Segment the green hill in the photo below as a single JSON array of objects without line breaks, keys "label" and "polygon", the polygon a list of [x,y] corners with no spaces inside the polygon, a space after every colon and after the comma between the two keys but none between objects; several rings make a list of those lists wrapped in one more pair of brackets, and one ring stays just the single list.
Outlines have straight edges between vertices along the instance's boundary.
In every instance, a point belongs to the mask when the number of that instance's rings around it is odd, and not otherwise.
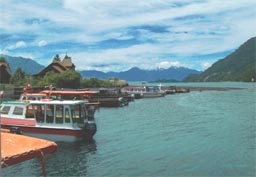
[{"label": "green hill", "polygon": [[253,37],[240,46],[238,49],[223,59],[220,60],[215,63],[209,68],[202,73],[197,75],[194,74],[187,77],[182,81],[189,82],[207,82],[228,81],[250,81],[253,77],[255,81],[256,73],[256,37]]},{"label": "green hill", "polygon": [[14,57],[6,55],[0,54],[0,58],[1,57],[5,58],[6,62],[8,63],[10,67],[11,73],[13,73],[19,68],[20,68],[27,74],[34,74],[43,69],[44,67],[43,65],[39,64],[35,61],[31,59],[27,58],[19,57]]}]

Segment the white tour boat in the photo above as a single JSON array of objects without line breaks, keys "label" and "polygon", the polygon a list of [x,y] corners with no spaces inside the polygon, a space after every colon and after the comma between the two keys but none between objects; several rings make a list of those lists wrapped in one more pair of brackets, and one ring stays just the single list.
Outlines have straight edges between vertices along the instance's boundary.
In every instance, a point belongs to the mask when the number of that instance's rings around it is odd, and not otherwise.
[{"label": "white tour boat", "polygon": [[13,132],[35,137],[49,140],[53,141],[72,142],[81,140],[85,138],[92,138],[95,133],[97,129],[96,124],[94,118],[94,114],[96,109],[95,105],[91,104],[84,100],[60,100],[40,99],[42,100],[16,101],[10,101],[2,102],[0,109],[0,119],[1,128],[9,129]]}]

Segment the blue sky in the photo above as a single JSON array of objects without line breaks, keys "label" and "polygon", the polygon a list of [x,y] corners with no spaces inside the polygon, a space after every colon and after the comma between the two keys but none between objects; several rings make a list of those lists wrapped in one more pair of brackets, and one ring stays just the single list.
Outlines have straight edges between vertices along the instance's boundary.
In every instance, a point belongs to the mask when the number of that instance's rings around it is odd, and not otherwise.
[{"label": "blue sky", "polygon": [[229,54],[239,47],[243,42],[256,35],[256,0],[250,0],[141,0],[137,1],[123,0],[45,0],[41,1],[27,0],[0,0],[0,29],[1,49],[0,53],[15,56],[28,57],[47,67],[57,53],[63,58],[65,54],[71,56],[77,70],[84,70],[93,69],[101,71],[123,71],[135,66],[145,69],[167,68],[171,66],[177,67],[182,66],[203,71],[213,63]]}]

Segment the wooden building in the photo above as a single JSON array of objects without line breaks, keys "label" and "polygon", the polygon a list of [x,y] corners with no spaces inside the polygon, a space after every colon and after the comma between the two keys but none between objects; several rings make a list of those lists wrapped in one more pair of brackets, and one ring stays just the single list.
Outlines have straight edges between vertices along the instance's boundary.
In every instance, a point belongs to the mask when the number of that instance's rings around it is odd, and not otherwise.
[{"label": "wooden building", "polygon": [[44,77],[48,72],[61,73],[68,70],[75,70],[75,66],[72,62],[71,57],[70,57],[66,55],[65,56],[63,60],[62,60],[57,57],[54,58],[51,64],[50,64],[42,70],[36,74],[35,75],[35,76],[40,77]]},{"label": "wooden building", "polygon": [[0,84],[8,84],[10,80],[11,76],[11,74],[8,64],[4,62],[0,62]]}]

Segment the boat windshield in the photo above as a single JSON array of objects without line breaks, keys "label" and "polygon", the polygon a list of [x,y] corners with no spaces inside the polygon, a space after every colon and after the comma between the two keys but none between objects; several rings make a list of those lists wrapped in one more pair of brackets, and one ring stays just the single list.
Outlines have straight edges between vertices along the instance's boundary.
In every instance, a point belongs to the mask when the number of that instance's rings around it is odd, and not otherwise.
[{"label": "boat windshield", "polygon": [[62,124],[83,123],[85,118],[86,118],[86,114],[84,110],[84,105],[82,104],[68,105],[70,104],[64,105],[66,104],[34,104],[31,107],[34,111],[37,122],[44,123],[51,123]]},{"label": "boat windshield", "polygon": [[1,110],[0,114],[8,114],[10,110],[11,106],[6,105],[2,106],[1,104]]}]

